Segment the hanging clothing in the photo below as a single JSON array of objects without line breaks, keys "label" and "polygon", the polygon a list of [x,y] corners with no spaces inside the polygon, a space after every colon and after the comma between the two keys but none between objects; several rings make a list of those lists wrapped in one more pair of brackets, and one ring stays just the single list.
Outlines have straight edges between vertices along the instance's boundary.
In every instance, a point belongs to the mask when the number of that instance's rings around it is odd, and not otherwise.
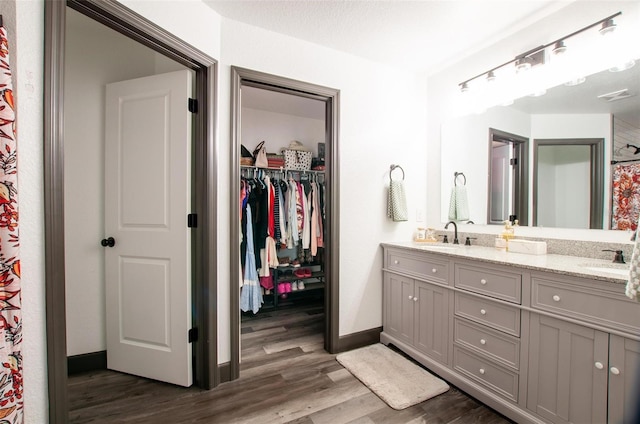
[{"label": "hanging clothing", "polygon": [[638,223],[640,216],[640,163],[634,163],[632,164],[618,164],[614,166],[612,178],[613,193],[612,212],[612,230],[627,230],[636,231],[638,228]]},{"label": "hanging clothing", "polygon": [[17,136],[8,42],[6,29],[0,25],[0,55],[2,59],[0,69],[0,244],[0,295],[2,299],[0,306],[0,361],[3,365],[0,372],[0,414],[3,423],[16,424],[23,422],[23,363],[21,346],[22,341],[21,286],[18,198],[17,170]]},{"label": "hanging clothing", "polygon": [[263,302],[262,291],[259,284],[259,279],[255,262],[253,238],[251,235],[253,233],[252,222],[252,216],[251,207],[249,204],[246,209],[247,219],[247,250],[245,262],[243,285],[241,289],[240,304],[241,310],[245,312],[252,311],[254,314],[258,312]]}]

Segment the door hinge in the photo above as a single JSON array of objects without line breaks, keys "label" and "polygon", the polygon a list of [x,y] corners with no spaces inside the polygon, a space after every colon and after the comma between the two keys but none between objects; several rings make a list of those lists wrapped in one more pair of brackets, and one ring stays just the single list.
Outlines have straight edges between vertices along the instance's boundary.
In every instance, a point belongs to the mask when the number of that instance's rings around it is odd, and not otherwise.
[{"label": "door hinge", "polygon": [[189,228],[197,228],[197,214],[196,214],[190,213],[192,214],[188,214],[188,218],[187,223]]},{"label": "door hinge", "polygon": [[515,166],[519,165],[518,164],[518,159],[516,158],[511,158],[510,161],[510,165]]},{"label": "door hinge", "polygon": [[191,343],[198,341],[198,331],[197,327],[193,327],[195,328],[191,328],[188,332],[188,342]]},{"label": "door hinge", "polygon": [[188,101],[188,108],[189,112],[196,113],[198,112],[198,103],[197,99],[191,98],[189,98]]}]

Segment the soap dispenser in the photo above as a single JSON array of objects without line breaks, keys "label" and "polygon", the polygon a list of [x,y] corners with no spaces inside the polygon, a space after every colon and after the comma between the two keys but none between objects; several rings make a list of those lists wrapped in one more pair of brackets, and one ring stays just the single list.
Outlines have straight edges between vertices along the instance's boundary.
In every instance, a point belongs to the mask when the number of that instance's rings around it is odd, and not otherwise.
[{"label": "soap dispenser", "polygon": [[515,220],[512,225],[512,221],[506,220],[504,222],[504,230],[502,234],[502,238],[508,241],[509,240],[514,238],[515,236],[515,229],[514,227],[518,225],[518,220]]}]

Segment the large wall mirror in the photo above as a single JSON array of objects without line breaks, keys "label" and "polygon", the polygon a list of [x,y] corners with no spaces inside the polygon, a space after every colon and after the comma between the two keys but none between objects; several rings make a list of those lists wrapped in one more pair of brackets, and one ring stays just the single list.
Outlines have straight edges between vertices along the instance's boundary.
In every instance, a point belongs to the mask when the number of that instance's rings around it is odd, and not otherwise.
[{"label": "large wall mirror", "polygon": [[[526,199],[522,200],[520,224],[524,225],[569,228],[636,229],[629,223],[637,222],[639,203],[634,206],[635,210],[628,210],[634,196],[640,198],[640,181],[637,186],[617,189],[625,172],[615,168],[637,166],[640,173],[640,57],[634,67],[616,73],[607,70],[588,76],[582,84],[572,86],[562,85],[549,89],[544,96],[519,98],[510,106],[495,106],[481,113],[456,118],[443,123],[441,129],[441,222],[447,222],[450,188],[449,184],[455,172],[462,172],[466,175],[470,219],[477,224],[497,224],[499,220],[491,212],[491,199],[498,199],[511,205],[519,204],[513,197],[513,185],[503,184],[508,193],[497,193],[491,186],[491,148],[487,149],[487,144],[492,142],[492,130],[513,134],[529,140],[527,167],[528,178]],[[580,226],[568,218],[549,220],[541,213],[536,214],[534,209],[547,201],[541,196],[557,189],[550,185],[555,178],[549,178],[553,160],[558,160],[556,172],[575,169],[564,177],[577,185],[570,189],[589,197],[589,216],[580,219]],[[553,144],[564,145],[562,152],[553,148]],[[534,140],[544,140],[534,151]],[[585,144],[576,140],[599,140],[594,144],[590,142]],[[578,168],[587,174],[578,174]],[[598,173],[593,169],[601,167]]]}]

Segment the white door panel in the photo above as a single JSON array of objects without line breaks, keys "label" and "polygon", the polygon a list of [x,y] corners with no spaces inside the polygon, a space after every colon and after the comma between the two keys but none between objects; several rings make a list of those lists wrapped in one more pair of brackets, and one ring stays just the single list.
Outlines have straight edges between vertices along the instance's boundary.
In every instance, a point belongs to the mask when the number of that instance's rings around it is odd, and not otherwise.
[{"label": "white door panel", "polygon": [[187,110],[192,84],[190,71],[185,70],[107,85],[105,136],[105,236],[115,238],[114,247],[105,247],[105,267],[107,314],[107,368],[184,386],[192,385],[192,360],[188,334],[192,322],[191,303],[190,231],[187,227],[187,215],[190,210],[191,115]]}]

